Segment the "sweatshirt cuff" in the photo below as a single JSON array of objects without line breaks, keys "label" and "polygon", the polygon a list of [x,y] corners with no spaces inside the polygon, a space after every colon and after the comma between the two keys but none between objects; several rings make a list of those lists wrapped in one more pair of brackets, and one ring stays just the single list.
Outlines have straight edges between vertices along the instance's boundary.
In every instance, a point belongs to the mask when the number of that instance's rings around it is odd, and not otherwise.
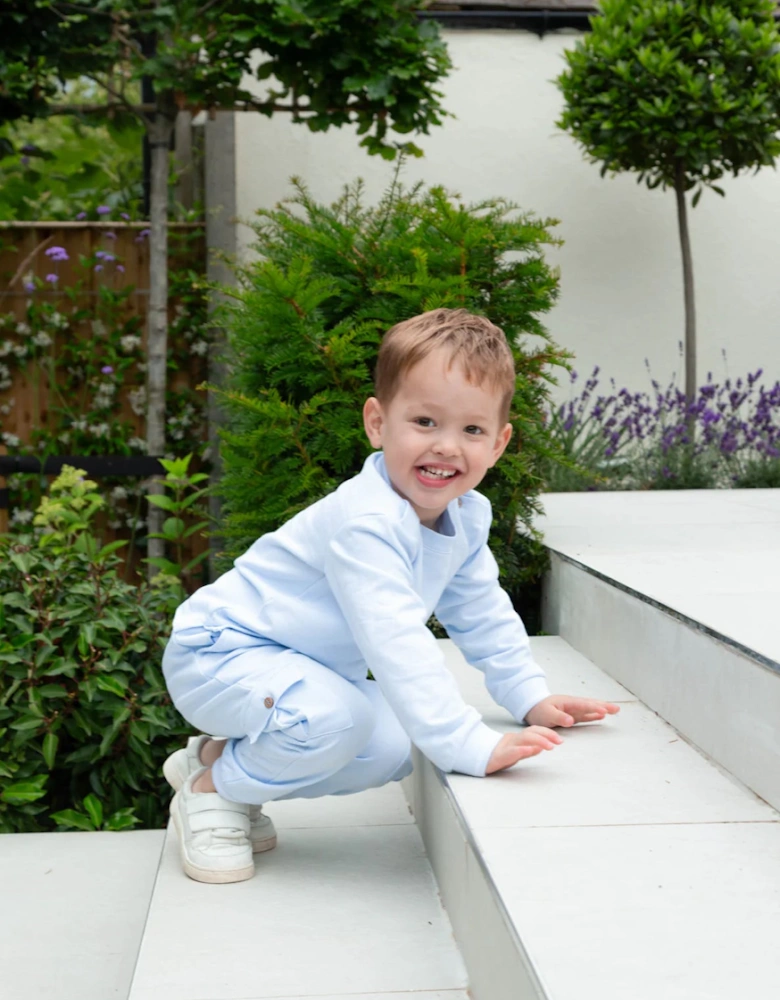
[{"label": "sweatshirt cuff", "polygon": [[533,677],[518,685],[505,697],[503,705],[513,716],[519,722],[524,722],[526,714],[538,703],[551,694],[544,677]]},{"label": "sweatshirt cuff", "polygon": [[452,766],[452,771],[478,777],[484,777],[489,759],[503,734],[497,732],[481,722],[470,734],[458,753]]}]

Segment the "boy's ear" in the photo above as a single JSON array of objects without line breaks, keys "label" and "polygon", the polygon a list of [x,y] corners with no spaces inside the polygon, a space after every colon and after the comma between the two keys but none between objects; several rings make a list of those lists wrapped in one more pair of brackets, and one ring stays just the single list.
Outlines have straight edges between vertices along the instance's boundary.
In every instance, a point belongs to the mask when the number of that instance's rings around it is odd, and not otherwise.
[{"label": "boy's ear", "polygon": [[382,436],[381,432],[384,419],[381,404],[376,397],[369,397],[364,404],[363,413],[363,418],[365,431],[371,445],[375,448],[381,448],[382,442]]},{"label": "boy's ear", "polygon": [[512,434],[512,425],[508,422],[498,433],[494,446],[492,460],[490,466],[491,467],[496,463],[506,449]]}]

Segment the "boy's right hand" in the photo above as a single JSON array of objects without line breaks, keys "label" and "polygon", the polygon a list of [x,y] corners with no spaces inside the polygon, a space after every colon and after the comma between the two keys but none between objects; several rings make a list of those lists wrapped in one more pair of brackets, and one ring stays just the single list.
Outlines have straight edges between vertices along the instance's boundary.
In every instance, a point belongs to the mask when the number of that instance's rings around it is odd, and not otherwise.
[{"label": "boy's right hand", "polygon": [[544,750],[551,750],[554,746],[563,742],[562,738],[553,730],[545,727],[533,725],[520,732],[511,732],[504,735],[495,748],[488,762],[486,775],[511,767],[523,759],[534,756]]}]

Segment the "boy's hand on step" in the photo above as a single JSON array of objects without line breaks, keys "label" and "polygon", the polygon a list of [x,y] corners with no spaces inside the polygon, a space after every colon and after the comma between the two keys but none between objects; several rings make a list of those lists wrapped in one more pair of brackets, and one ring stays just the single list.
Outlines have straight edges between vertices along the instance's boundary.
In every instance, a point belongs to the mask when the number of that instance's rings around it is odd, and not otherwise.
[{"label": "boy's hand on step", "polygon": [[539,702],[527,713],[525,720],[529,725],[552,727],[558,726],[569,727],[581,722],[589,722],[601,720],[607,715],[616,714],[620,710],[618,705],[600,700],[563,695],[551,695]]},{"label": "boy's hand on step", "polygon": [[552,750],[554,746],[563,742],[562,738],[552,730],[541,726],[531,726],[521,732],[513,732],[505,734],[496,746],[489,760],[486,771],[486,775],[508,768],[522,760],[538,754],[543,750]]}]

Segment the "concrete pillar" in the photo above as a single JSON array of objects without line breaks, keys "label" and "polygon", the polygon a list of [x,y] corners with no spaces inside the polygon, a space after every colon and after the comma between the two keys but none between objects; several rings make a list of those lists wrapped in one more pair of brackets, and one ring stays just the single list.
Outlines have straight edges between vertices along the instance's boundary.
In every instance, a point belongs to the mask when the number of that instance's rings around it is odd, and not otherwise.
[{"label": "concrete pillar", "polygon": [[[224,284],[236,282],[232,272],[220,255],[235,256],[237,249],[235,122],[235,112],[221,111],[205,122],[204,193],[208,260],[207,271],[208,279]],[[209,452],[213,467],[210,486],[221,479],[222,467],[217,431],[224,418],[218,408],[216,396],[209,394],[208,415]],[[216,329],[209,356],[209,383],[224,386],[226,370],[224,362],[217,357],[224,350],[224,335]],[[209,573],[210,580],[216,579],[214,556],[224,548],[224,540],[212,538],[210,542]],[[221,524],[221,499],[211,496],[209,500],[209,513]]]}]

